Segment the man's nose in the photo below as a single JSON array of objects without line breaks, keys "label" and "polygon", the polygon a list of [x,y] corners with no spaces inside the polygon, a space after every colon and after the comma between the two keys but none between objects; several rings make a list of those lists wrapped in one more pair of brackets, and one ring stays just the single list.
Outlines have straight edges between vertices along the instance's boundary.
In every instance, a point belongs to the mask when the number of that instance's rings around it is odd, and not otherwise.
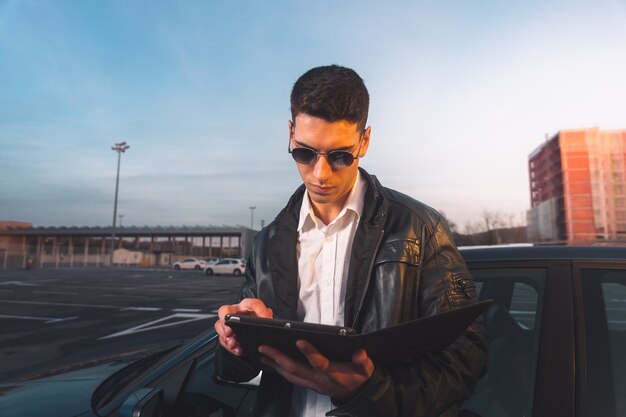
[{"label": "man's nose", "polygon": [[317,180],[321,182],[325,182],[331,176],[333,171],[332,167],[329,163],[326,155],[320,155],[314,166],[314,174]]}]

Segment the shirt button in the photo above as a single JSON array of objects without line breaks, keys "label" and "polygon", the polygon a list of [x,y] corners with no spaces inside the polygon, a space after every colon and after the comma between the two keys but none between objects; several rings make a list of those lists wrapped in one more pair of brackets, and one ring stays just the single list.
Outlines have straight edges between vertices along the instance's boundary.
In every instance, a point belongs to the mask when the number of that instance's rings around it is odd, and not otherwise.
[{"label": "shirt button", "polygon": [[326,241],[328,242],[332,242],[334,237],[332,236],[328,236],[327,238],[326,236]]},{"label": "shirt button", "polygon": [[332,282],[329,280],[326,281],[327,286],[331,286]]}]

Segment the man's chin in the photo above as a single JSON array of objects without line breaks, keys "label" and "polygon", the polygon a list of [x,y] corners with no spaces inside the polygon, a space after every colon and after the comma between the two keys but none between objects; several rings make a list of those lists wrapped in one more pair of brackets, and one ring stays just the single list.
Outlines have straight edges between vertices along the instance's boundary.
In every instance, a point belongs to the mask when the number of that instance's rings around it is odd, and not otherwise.
[{"label": "man's chin", "polygon": [[326,195],[322,195],[311,193],[309,193],[309,196],[312,202],[316,204],[328,204],[333,202],[333,198],[330,197],[332,196]]}]

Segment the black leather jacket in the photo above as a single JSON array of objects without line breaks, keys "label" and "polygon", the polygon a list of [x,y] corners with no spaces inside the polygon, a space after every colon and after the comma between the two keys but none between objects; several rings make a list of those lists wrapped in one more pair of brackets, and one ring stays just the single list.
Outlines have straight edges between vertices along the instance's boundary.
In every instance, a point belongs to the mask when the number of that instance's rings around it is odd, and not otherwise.
[{"label": "black leather jacket", "polygon": [[[361,170],[361,174],[368,183],[362,216],[354,239],[349,269],[345,306],[345,324],[363,332],[384,328],[414,318],[426,316],[476,302],[474,283],[456,248],[446,224],[435,210],[401,193],[382,187],[376,178]],[[481,320],[472,325],[451,347],[418,360],[383,367],[377,365],[371,379],[354,398],[342,404],[333,403],[337,406],[328,416],[454,416],[458,414],[457,404],[471,395],[476,382],[485,371],[486,349]],[[272,309],[275,318],[295,319],[298,298],[296,246],[298,217],[305,188],[301,185],[275,220],[256,236],[252,254],[246,267],[246,280],[242,288],[241,298],[259,298]],[[255,414],[262,416],[288,416],[292,385],[275,373],[265,372],[259,389]],[[228,380],[243,381],[255,376],[258,371],[244,361],[220,349],[216,368],[218,376]]]}]

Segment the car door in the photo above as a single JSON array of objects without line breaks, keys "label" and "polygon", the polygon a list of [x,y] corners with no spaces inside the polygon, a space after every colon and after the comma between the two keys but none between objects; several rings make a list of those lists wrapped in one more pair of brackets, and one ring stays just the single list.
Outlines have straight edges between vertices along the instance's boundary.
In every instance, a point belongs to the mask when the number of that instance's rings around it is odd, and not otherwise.
[{"label": "car door", "polygon": [[495,302],[484,314],[485,329],[488,341],[488,355],[487,374],[479,381],[472,397],[462,407],[483,417],[515,417],[530,416],[533,411],[539,351],[539,343],[543,320],[543,307],[549,270],[546,264],[530,266],[523,263],[484,263],[482,264],[470,265],[480,299],[491,299]]},{"label": "car door", "polygon": [[193,259],[186,259],[181,263],[182,269],[193,269],[195,266],[195,260]]},{"label": "car door", "polygon": [[[140,376],[129,385],[119,390],[105,402],[94,404],[99,415],[109,417],[132,416],[152,417],[161,416],[184,417],[246,417],[251,415],[258,384],[257,381],[241,384],[222,382],[215,377],[215,350],[217,343],[217,336],[209,334],[189,344],[180,351],[173,353],[147,373]],[[156,393],[155,401],[144,402],[141,397],[147,392]]]},{"label": "car door", "polygon": [[229,261],[230,260],[225,260],[223,259],[218,262],[214,265],[213,269],[216,274],[221,274],[228,273]]},{"label": "car door", "polygon": [[489,349],[487,373],[479,382],[472,397],[462,406],[484,417],[530,417],[575,416],[576,370],[572,365],[575,360],[575,341],[572,278],[572,262],[566,259],[554,260],[528,260],[521,259],[508,261],[480,261],[468,262],[481,299],[492,298],[495,305],[485,313],[484,317]]},{"label": "car door", "polygon": [[626,417],[626,263],[617,261],[591,262],[576,264],[575,275],[578,292],[577,305],[579,315],[582,319],[578,328],[578,340],[581,347],[577,356],[577,363],[579,383],[578,404],[582,416]]}]

